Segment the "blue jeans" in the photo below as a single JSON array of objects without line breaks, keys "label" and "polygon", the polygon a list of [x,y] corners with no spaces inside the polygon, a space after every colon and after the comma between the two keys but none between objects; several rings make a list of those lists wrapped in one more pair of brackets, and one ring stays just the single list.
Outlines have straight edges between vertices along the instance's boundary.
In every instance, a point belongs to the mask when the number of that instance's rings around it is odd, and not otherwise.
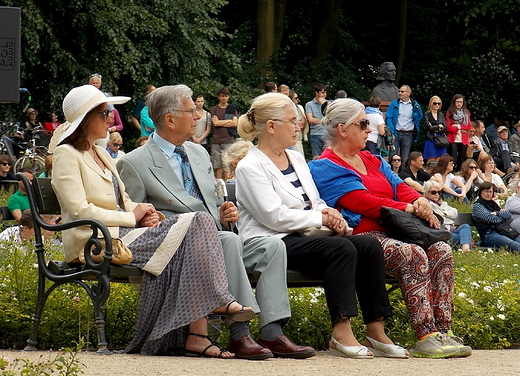
[{"label": "blue jeans", "polygon": [[495,247],[506,247],[511,249],[520,254],[520,236],[513,240],[504,235],[499,234],[495,231],[490,231],[485,234],[483,243],[482,241],[480,246]]},{"label": "blue jeans", "polygon": [[367,139],[366,146],[366,150],[368,150],[371,154],[376,155],[380,155],[379,149],[377,148],[377,144],[371,141],[368,141]]},{"label": "blue jeans", "polygon": [[311,147],[312,153],[312,157],[320,156],[324,149],[325,143],[324,139],[325,135],[311,135],[310,138]]},{"label": "blue jeans", "polygon": [[471,229],[469,225],[467,224],[463,224],[458,227],[452,232],[452,237],[451,242],[456,245],[470,244],[469,245],[471,250]]},{"label": "blue jeans", "polygon": [[411,147],[413,140],[413,132],[407,132],[397,131],[397,133],[395,136],[395,140],[394,144],[396,152],[401,156],[403,166],[407,165],[407,161],[410,153]]}]

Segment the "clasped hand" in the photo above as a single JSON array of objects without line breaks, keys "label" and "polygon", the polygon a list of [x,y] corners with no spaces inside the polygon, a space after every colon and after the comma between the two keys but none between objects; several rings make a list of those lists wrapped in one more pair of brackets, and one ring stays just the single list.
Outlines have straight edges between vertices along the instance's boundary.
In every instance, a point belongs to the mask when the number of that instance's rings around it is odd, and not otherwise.
[{"label": "clasped hand", "polygon": [[160,219],[159,215],[156,210],[152,204],[144,203],[140,203],[134,208],[133,212],[137,223],[139,227],[156,227],[159,225]]},{"label": "clasped hand", "polygon": [[346,235],[348,232],[348,228],[347,224],[341,214],[335,209],[330,208],[322,209],[322,225],[326,226],[334,231],[340,236]]},{"label": "clasped hand", "polygon": [[413,213],[420,218],[425,219],[429,223],[431,227],[438,229],[440,228],[440,222],[436,215],[434,214],[429,202],[425,197],[421,197],[413,202],[413,209],[414,209]]}]

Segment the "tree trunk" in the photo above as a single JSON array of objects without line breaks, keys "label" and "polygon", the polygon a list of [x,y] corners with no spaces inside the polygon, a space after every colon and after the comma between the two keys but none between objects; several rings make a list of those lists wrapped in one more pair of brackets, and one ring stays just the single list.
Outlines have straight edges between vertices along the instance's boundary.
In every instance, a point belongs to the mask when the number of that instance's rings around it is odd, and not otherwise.
[{"label": "tree trunk", "polygon": [[324,56],[330,55],[333,49],[338,30],[339,22],[343,0],[325,0],[320,3],[320,8],[317,10],[315,20],[317,20],[313,34],[310,47],[311,59],[311,63],[319,63]]},{"label": "tree trunk", "polygon": [[400,83],[400,78],[402,71],[404,59],[407,27],[407,0],[399,0],[398,19],[398,32],[397,49],[396,62],[395,64],[397,73],[396,74],[396,83]]},{"label": "tree trunk", "polygon": [[266,67],[273,55],[280,47],[284,30],[284,23],[287,0],[258,0],[257,5],[257,59],[262,78],[267,78],[272,72]]},{"label": "tree trunk", "polygon": [[260,67],[262,77],[267,77],[270,72],[265,68],[270,58],[274,51],[274,0],[258,0],[257,7],[257,60]]}]

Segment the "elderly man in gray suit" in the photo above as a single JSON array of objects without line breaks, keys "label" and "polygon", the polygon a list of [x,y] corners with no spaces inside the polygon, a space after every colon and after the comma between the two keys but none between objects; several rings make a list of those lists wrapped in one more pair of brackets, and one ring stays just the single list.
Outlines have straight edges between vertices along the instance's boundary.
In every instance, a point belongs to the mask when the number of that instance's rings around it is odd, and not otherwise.
[{"label": "elderly man in gray suit", "polygon": [[[193,134],[199,116],[194,107],[191,89],[184,85],[161,87],[150,93],[146,100],[149,114],[155,125],[156,131],[145,145],[127,154],[116,164],[127,191],[133,201],[151,203],[165,215],[206,210],[212,215],[219,230],[228,230],[229,223],[235,224],[238,220],[238,210],[232,202],[219,202],[215,189],[215,181],[209,156],[203,146],[187,141]],[[286,256],[284,243],[280,239],[263,237],[255,239],[244,245],[238,236],[230,231],[218,231],[223,245],[230,293],[242,303],[259,312],[260,328],[260,338],[257,343],[252,337],[247,323],[225,321],[230,330],[231,340],[228,349],[235,353],[237,357],[247,359],[265,359],[273,356],[296,358],[310,357],[316,354],[312,348],[296,345],[283,334],[282,329],[291,316],[286,284]],[[258,279],[255,300],[246,270],[253,273]]]}]

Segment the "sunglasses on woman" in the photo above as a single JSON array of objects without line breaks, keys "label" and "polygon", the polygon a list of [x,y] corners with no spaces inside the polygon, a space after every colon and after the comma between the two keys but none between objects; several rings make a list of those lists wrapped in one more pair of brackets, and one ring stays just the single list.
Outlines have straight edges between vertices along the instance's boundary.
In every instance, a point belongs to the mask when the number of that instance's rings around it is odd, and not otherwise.
[{"label": "sunglasses on woman", "polygon": [[392,159],[391,162],[401,162],[401,159]]},{"label": "sunglasses on woman", "polygon": [[110,114],[110,110],[108,109],[104,111],[99,113],[100,115],[101,113],[104,117],[105,122],[108,121],[109,116]]},{"label": "sunglasses on woman", "polygon": [[370,124],[370,120],[366,118],[360,120],[356,122],[351,123],[354,124],[359,125],[360,129],[365,131]]},{"label": "sunglasses on woman", "polygon": [[441,193],[441,191],[435,190],[431,190],[428,192],[432,195],[437,195]]}]

